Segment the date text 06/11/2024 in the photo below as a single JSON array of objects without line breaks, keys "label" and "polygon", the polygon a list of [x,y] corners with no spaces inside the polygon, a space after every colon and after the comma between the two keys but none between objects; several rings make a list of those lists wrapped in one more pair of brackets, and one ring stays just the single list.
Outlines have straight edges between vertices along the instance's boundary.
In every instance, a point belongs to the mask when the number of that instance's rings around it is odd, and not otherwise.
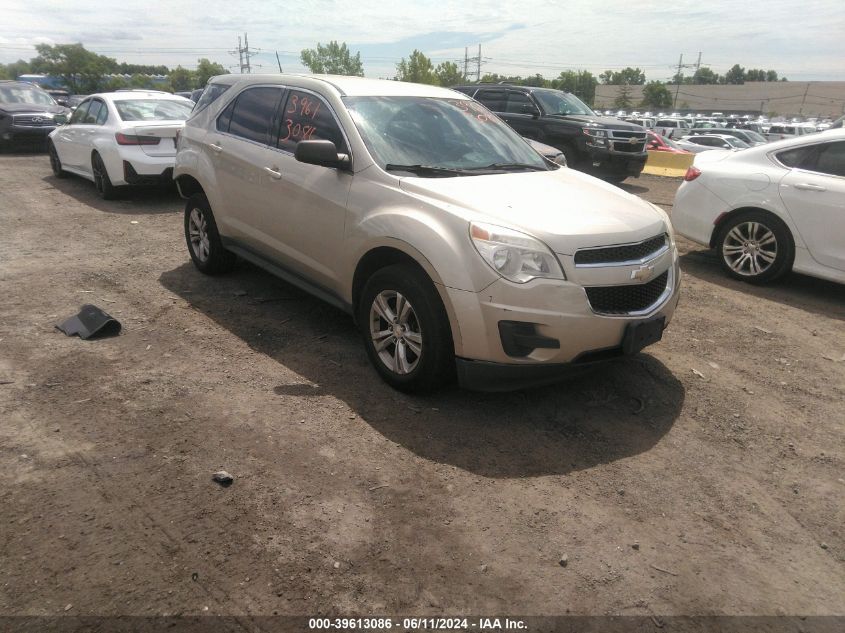
[{"label": "date text 06/11/2024", "polygon": [[311,630],[357,630],[384,631],[394,629],[408,631],[443,630],[524,630],[528,627],[523,620],[510,618],[486,617],[471,618],[461,617],[450,618],[444,617],[406,617],[400,618],[378,617],[365,617],[363,618],[309,618],[307,627]]}]

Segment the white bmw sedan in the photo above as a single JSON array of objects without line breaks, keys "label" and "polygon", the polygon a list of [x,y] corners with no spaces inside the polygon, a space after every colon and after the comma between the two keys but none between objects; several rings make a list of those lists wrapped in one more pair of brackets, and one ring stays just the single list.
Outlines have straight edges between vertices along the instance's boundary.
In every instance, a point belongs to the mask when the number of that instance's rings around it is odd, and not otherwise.
[{"label": "white bmw sedan", "polygon": [[61,126],[49,135],[48,148],[52,169],[56,177],[63,177],[69,172],[93,181],[100,196],[105,200],[117,196],[120,186],[170,183],[176,155],[175,139],[195,105],[190,100],[163,92],[140,90],[129,90],[91,95],[77,107],[67,124]]},{"label": "white bmw sedan", "polygon": [[720,263],[727,274],[735,278],[756,283],[771,281],[786,274],[789,270],[845,284],[845,130],[832,130],[746,149],[740,152],[706,152],[697,155],[675,197],[672,220],[676,232],[694,241],[717,250]]}]

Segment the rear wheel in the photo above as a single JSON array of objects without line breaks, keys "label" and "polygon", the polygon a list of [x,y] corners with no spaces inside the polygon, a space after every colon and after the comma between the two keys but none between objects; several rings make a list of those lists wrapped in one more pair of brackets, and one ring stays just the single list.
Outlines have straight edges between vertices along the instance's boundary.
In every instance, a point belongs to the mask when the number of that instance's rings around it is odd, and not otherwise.
[{"label": "rear wheel", "polygon": [[214,217],[207,199],[204,194],[194,194],[187,202],[184,215],[184,230],[189,253],[194,264],[201,272],[211,275],[222,274],[230,271],[236,263],[236,256],[224,248]]},{"label": "rear wheel", "polygon": [[55,147],[52,141],[48,141],[48,152],[51,166],[53,173],[56,178],[65,178],[68,174],[63,168]]},{"label": "rear wheel", "polygon": [[94,179],[95,188],[102,199],[107,200],[111,200],[116,198],[118,194],[118,189],[112,184],[104,163],[102,159],[98,153],[94,153],[92,157],[92,171]]},{"label": "rear wheel", "polygon": [[454,374],[454,351],[450,327],[444,306],[431,280],[418,268],[405,264],[396,264],[379,270],[370,277],[362,292],[358,307],[357,321],[371,363],[386,382],[400,391],[422,393],[431,391],[442,384]]},{"label": "rear wheel", "polygon": [[791,268],[794,257],[794,249],[789,230],[783,222],[771,214],[760,211],[751,211],[739,214],[727,220],[720,229],[716,244],[719,254],[719,262],[725,272],[733,278],[753,283],[763,283],[775,280],[788,272]]}]

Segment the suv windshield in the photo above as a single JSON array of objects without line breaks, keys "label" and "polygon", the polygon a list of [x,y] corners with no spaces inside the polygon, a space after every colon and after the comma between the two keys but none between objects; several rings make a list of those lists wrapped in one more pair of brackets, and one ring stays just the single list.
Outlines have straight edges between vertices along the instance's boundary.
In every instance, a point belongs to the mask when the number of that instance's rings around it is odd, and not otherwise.
[{"label": "suv windshield", "polygon": [[28,104],[33,104],[51,106],[56,105],[55,100],[46,92],[40,89],[28,86],[18,85],[0,86],[0,103],[15,104],[13,103]]},{"label": "suv windshield", "polygon": [[[465,170],[479,170],[482,174],[484,169],[547,170],[552,168],[520,136],[483,106],[472,100],[395,96],[369,96],[365,97],[346,97],[344,101],[362,137],[374,159],[384,169],[389,166],[395,170],[400,166],[422,166],[460,173]],[[446,175],[428,170],[418,173],[425,176]]]},{"label": "suv windshield", "polygon": [[597,116],[594,112],[574,95],[554,90],[535,90],[532,94],[542,106],[547,115],[578,115]]},{"label": "suv windshield", "polygon": [[152,121],[175,120],[186,120],[190,114],[194,103],[163,99],[133,99],[131,100],[118,100],[114,103],[120,117],[123,121]]}]

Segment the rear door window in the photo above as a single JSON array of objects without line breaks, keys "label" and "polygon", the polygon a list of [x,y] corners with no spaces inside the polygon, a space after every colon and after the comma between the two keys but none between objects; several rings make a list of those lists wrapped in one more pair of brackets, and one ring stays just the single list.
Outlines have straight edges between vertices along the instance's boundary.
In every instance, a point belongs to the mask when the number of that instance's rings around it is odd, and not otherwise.
[{"label": "rear door window", "polygon": [[319,97],[313,94],[293,89],[289,93],[283,109],[277,142],[277,148],[293,153],[299,141],[306,140],[328,140],[333,142],[339,151],[344,153],[348,151],[341,131],[328,104]]},{"label": "rear door window", "polygon": [[283,92],[282,88],[268,87],[257,87],[248,89],[241,93],[235,102],[228,128],[230,134],[255,142],[268,145],[270,131],[275,113]]},{"label": "rear door window", "polygon": [[504,90],[480,90],[476,95],[476,99],[486,106],[486,107],[494,112],[504,112],[506,108],[506,96]]},{"label": "rear door window", "polygon": [[838,142],[826,143],[819,146],[814,166],[807,168],[819,173],[836,176],[845,176],[845,140]]}]

